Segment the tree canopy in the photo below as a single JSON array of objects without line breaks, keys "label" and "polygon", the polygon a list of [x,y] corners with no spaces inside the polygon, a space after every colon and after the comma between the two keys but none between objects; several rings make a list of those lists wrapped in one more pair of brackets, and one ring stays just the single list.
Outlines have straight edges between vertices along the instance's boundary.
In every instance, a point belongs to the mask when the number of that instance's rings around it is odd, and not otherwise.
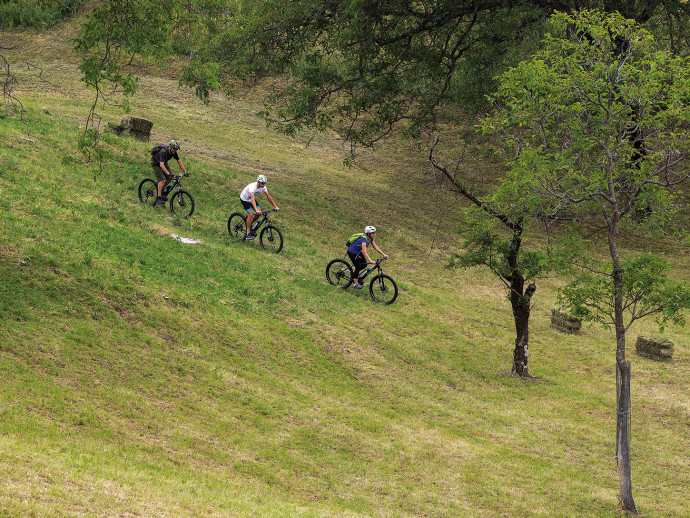
[{"label": "tree canopy", "polygon": [[284,78],[267,98],[266,118],[291,135],[302,130],[336,129],[344,138],[355,144],[370,145],[397,126],[412,136],[443,121],[454,121],[461,113],[486,107],[485,96],[495,88],[494,76],[535,52],[538,47],[545,21],[555,11],[569,12],[586,7],[620,12],[624,17],[654,26],[678,52],[686,47],[685,30],[690,14],[689,4],[676,0],[621,1],[551,0],[512,1],[438,0],[425,2],[360,0],[332,1],[297,0],[292,2],[246,0],[232,5],[216,2],[214,11],[204,2],[208,15],[197,26],[197,32],[205,37],[189,44],[191,59],[184,80],[204,96],[211,86],[235,77],[250,82],[277,76]]},{"label": "tree canopy", "polygon": [[88,84],[99,85],[104,81],[123,87],[126,94],[133,93],[132,74],[125,71],[135,57],[151,58],[174,52],[189,57],[180,81],[196,89],[199,96],[206,97],[213,90],[234,85],[237,80],[250,84],[271,77],[274,89],[266,99],[265,117],[288,134],[333,128],[354,145],[370,145],[391,132],[397,126],[411,136],[418,136],[421,130],[486,107],[485,96],[495,88],[494,76],[535,52],[546,20],[554,10],[568,12],[585,7],[621,12],[626,17],[653,27],[676,53],[688,50],[687,22],[690,18],[690,6],[682,0],[639,0],[633,3],[621,0],[432,0],[427,2],[356,0],[298,0],[287,2],[280,0],[168,0],[143,0],[139,2],[103,0],[91,12],[75,45],[83,57],[82,71]]}]

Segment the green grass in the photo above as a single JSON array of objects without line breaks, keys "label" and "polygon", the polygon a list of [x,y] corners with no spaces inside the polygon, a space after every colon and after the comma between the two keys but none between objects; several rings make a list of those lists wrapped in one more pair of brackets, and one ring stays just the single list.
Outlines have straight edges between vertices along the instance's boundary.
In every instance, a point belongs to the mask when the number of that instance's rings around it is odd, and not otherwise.
[{"label": "green grass", "polygon": [[[483,270],[448,271],[444,260],[461,240],[453,215],[459,204],[422,172],[425,158],[399,142],[363,154],[352,170],[341,166],[345,147],[331,136],[318,136],[308,148],[270,132],[257,117],[254,101],[215,98],[206,106],[163,75],[144,76],[131,113],[153,119],[155,143],[174,137],[182,142],[182,158],[192,175],[184,184],[198,202],[190,221],[169,220],[167,209],[142,206],[136,200],[137,183],[150,173],[147,144],[107,134],[103,144],[109,154],[101,175],[76,160],[75,148],[91,97],[80,87],[74,65],[54,56],[66,37],[57,30],[27,47],[53,87],[47,88],[30,69],[16,67],[25,121],[4,115],[0,125],[0,516],[464,516],[616,516],[614,339],[612,333],[587,325],[580,336],[561,335],[548,326],[559,278],[539,281],[531,328],[530,369],[539,379],[526,382],[509,376],[514,335],[509,305],[501,287]],[[680,516],[686,513],[686,489],[690,483],[687,385],[690,380],[688,329],[666,330],[677,345],[673,363],[659,364],[634,356],[634,337],[655,329],[649,321],[631,331],[628,352],[633,361],[632,472],[635,501],[645,516]],[[327,260],[344,254],[343,241],[367,223],[378,226],[380,246],[392,256],[383,269],[397,280],[402,291],[393,306],[377,306],[365,292],[336,290],[324,281]],[[282,210],[272,218],[286,236],[285,250],[277,255],[263,252],[256,243],[232,243],[224,226],[229,214],[239,209],[238,192],[260,172],[269,175],[269,188]],[[682,249],[669,249],[677,278],[690,279]],[[102,124],[119,121],[121,113],[105,105]],[[184,245],[168,236],[173,233],[202,240],[201,245]],[[0,34],[3,40],[26,35]]]}]

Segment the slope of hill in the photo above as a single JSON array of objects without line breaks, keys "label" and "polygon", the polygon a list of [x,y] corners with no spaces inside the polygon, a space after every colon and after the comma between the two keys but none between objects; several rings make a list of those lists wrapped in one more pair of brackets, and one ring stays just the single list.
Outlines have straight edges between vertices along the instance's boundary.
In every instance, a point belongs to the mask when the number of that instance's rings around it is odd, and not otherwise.
[{"label": "slope of hill", "polygon": [[[540,378],[530,382],[509,377],[513,332],[509,306],[499,285],[483,270],[448,271],[444,259],[460,240],[454,215],[459,203],[424,171],[423,157],[399,142],[363,154],[353,169],[342,167],[343,144],[330,136],[317,136],[308,148],[270,132],[256,116],[253,101],[215,98],[206,106],[161,73],[144,76],[131,113],[153,119],[155,142],[178,138],[191,177],[185,184],[198,202],[190,221],[171,220],[166,209],[141,206],[135,196],[139,181],[150,173],[146,158],[150,145],[108,134],[102,143],[109,154],[101,174],[79,162],[75,149],[91,98],[81,87],[73,60],[63,56],[70,34],[57,29],[41,35],[0,33],[0,43],[19,42],[24,54],[8,53],[20,81],[16,93],[26,108],[23,119],[0,111],[0,516],[616,516],[614,339],[612,333],[589,326],[578,336],[563,336],[548,327],[558,279],[540,281],[533,314],[530,370]],[[665,333],[676,342],[675,362],[659,364],[633,356],[633,480],[637,503],[646,516],[680,516],[686,513],[690,411],[687,388],[690,380],[689,330],[674,328]],[[378,241],[391,258],[384,268],[400,283],[400,298],[391,306],[376,306],[365,292],[341,291],[326,284],[323,271],[328,260],[343,254],[343,240],[366,224],[379,226]],[[275,220],[287,239],[280,255],[264,253],[256,243],[232,243],[224,226],[228,215],[239,208],[238,191],[260,172],[268,175],[270,191],[282,207]],[[670,252],[679,277],[690,280],[686,256]],[[102,105],[103,123],[120,121],[119,110]],[[186,245],[170,237],[172,233],[202,240],[200,245]],[[650,322],[635,331],[654,332]]]}]

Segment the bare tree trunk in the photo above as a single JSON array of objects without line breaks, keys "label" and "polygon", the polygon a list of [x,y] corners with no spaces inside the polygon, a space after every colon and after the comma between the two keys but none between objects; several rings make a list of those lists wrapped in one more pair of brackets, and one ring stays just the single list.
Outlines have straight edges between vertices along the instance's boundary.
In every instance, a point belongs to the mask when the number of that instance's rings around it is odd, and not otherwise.
[{"label": "bare tree trunk", "polygon": [[531,298],[536,289],[536,285],[532,282],[523,294],[524,280],[521,275],[513,275],[511,286],[511,303],[516,330],[516,336],[512,372],[514,375],[529,377],[528,364],[529,324]]},{"label": "bare tree trunk", "polygon": [[619,383],[619,391],[617,399],[617,463],[619,478],[619,497],[622,509],[625,511],[637,514],[637,512],[632,493],[631,472],[630,437],[630,405],[631,401],[630,386],[630,363],[625,361],[623,366],[617,363],[617,376]]},{"label": "bare tree trunk", "polygon": [[[629,422],[631,397],[630,390],[630,367],[625,358],[625,345],[626,331],[623,316],[623,275],[615,235],[609,244],[614,266],[612,277],[615,290],[614,313],[617,345],[616,354],[616,362],[618,374],[620,378],[620,390],[617,400],[617,463],[619,479],[619,498],[622,509],[627,512],[638,514],[632,494]],[[614,227],[617,231],[617,221]]]}]

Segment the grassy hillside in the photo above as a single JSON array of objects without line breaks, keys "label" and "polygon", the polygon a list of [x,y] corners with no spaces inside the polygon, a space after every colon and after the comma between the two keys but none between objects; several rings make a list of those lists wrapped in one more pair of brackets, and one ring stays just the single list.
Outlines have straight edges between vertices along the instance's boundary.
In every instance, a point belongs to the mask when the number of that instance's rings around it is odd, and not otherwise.
[{"label": "grassy hillside", "polygon": [[[387,144],[349,169],[342,166],[343,144],[330,136],[320,136],[308,147],[273,134],[256,118],[254,101],[215,98],[205,106],[163,74],[145,75],[131,113],[153,119],[155,143],[174,137],[182,143],[182,158],[192,175],[184,185],[196,197],[197,209],[190,221],[171,220],[167,209],[142,206],[136,200],[136,186],[148,173],[148,144],[108,134],[103,145],[109,154],[101,175],[75,160],[74,151],[90,102],[68,54],[69,26],[40,35],[0,33],[1,45],[19,42],[24,54],[8,53],[20,81],[17,93],[25,107],[24,120],[0,114],[0,516],[436,516],[616,516],[614,337],[610,332],[587,326],[579,336],[565,336],[548,327],[558,279],[540,280],[534,302],[529,369],[540,378],[529,382],[510,377],[513,331],[509,305],[499,285],[483,270],[447,271],[444,259],[458,244],[455,198],[423,173],[424,159],[402,144]],[[628,344],[633,366],[632,454],[634,495],[645,516],[687,516],[686,494],[690,481],[689,330],[671,327],[665,334],[676,342],[675,361],[665,365],[638,358]],[[378,242],[391,256],[384,269],[397,280],[402,292],[393,306],[376,306],[365,292],[341,291],[326,284],[323,271],[328,260],[343,255],[343,240],[366,224],[379,226]],[[270,191],[283,209],[273,218],[287,239],[280,255],[264,253],[256,243],[232,243],[224,227],[228,215],[239,208],[238,191],[260,172],[268,175]],[[682,250],[670,250],[676,277],[690,280],[690,269]],[[121,119],[116,108],[103,106],[103,124]],[[202,240],[200,245],[185,245],[170,237],[172,233]],[[635,328],[631,336],[656,330],[649,321]]]}]

